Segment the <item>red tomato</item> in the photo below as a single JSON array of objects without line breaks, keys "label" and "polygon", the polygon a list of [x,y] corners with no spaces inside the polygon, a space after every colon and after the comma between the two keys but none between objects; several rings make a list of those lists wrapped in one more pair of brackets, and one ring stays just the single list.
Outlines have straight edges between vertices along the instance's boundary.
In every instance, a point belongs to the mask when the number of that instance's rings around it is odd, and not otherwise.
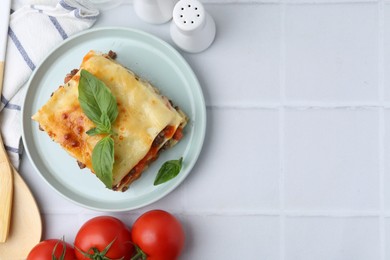
[{"label": "red tomato", "polygon": [[134,252],[134,247],[131,238],[130,229],[119,219],[109,216],[100,216],[88,220],[79,230],[76,236],[74,244],[77,259],[107,259],[102,257],[104,256],[111,259],[130,259]]},{"label": "red tomato", "polygon": [[[134,244],[138,246],[147,257],[147,260],[174,260],[178,258],[181,253],[184,246],[185,236],[183,228],[180,222],[171,214],[165,211],[159,210],[152,210],[141,215],[135,222],[132,229],[132,237]],[[141,257],[143,253],[139,252],[137,254]]]},{"label": "red tomato", "polygon": [[[75,257],[74,249],[71,245],[62,240],[54,239],[48,239],[37,244],[30,252],[27,258],[27,260],[50,260],[54,259],[73,260],[77,257]],[[57,248],[54,250],[55,246]],[[64,244],[65,246],[65,251],[64,248]],[[60,257],[63,256],[63,258]]]}]

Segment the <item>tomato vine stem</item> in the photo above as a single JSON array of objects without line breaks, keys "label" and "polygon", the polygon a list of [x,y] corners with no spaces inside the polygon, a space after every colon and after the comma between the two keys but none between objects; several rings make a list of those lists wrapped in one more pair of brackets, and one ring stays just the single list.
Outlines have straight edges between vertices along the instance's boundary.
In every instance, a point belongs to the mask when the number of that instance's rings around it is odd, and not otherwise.
[{"label": "tomato vine stem", "polygon": [[[88,250],[88,252],[93,251],[93,254],[90,254],[86,252],[84,252],[80,249],[76,247],[75,248],[84,256],[94,260],[114,260],[107,257],[106,256],[106,255],[108,251],[111,247],[114,242],[115,242],[116,238],[113,241],[108,244],[104,250],[100,252],[97,248],[93,247]],[[121,258],[117,260],[122,260],[125,258],[121,257],[123,258]]]},{"label": "tomato vine stem", "polygon": [[142,259],[140,260],[145,260],[147,259],[147,255],[143,252],[141,248],[136,245],[134,245],[134,246],[136,250],[136,254],[130,259],[133,260],[137,260]]}]

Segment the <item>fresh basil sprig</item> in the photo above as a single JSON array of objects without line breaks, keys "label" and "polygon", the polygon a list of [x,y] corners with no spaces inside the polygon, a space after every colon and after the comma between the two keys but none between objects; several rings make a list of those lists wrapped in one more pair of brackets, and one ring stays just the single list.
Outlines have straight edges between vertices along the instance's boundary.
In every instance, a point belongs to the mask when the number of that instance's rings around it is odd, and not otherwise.
[{"label": "fresh basil sprig", "polygon": [[113,177],[112,173],[114,160],[114,142],[112,137],[109,135],[100,140],[93,149],[92,154],[92,166],[94,170],[97,177],[105,184],[107,188],[112,188]]},{"label": "fresh basil sprig", "polygon": [[111,134],[111,124],[114,122],[118,115],[118,109],[115,97],[113,96],[111,92],[102,81],[97,78],[86,70],[81,70],[79,84],[78,88],[79,94],[78,99],[80,103],[81,107],[83,111],[86,115],[96,126],[96,128],[93,128],[86,132],[90,135],[103,134]]},{"label": "fresh basil sprig", "polygon": [[161,166],[154,182],[155,186],[166,182],[176,177],[179,173],[182,167],[182,163],[183,159],[182,157],[178,160],[173,160],[167,161]]},{"label": "fresh basil sprig", "polygon": [[114,149],[114,144],[112,126],[118,115],[118,109],[115,97],[113,96],[111,92],[104,83],[86,70],[81,70],[78,88],[78,99],[81,107],[86,116],[96,125],[96,127],[88,130],[86,133],[91,136],[102,134],[108,134],[96,144],[92,152],[92,167],[97,177],[105,184],[107,188],[112,188],[113,179]]}]

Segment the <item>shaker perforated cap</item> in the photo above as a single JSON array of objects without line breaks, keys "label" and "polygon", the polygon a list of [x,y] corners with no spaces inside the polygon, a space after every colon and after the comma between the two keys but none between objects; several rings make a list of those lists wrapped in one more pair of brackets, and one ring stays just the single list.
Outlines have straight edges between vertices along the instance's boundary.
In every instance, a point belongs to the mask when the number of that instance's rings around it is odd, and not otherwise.
[{"label": "shaker perforated cap", "polygon": [[173,19],[175,23],[178,28],[184,31],[191,31],[203,26],[204,22],[206,18],[206,13],[204,8],[202,4],[197,0],[180,0],[175,6],[173,12]]},{"label": "shaker perforated cap", "polygon": [[171,37],[175,44],[183,50],[188,52],[195,53],[200,52],[208,48],[214,40],[216,32],[216,26],[214,20],[205,9],[201,2],[197,0],[182,0],[177,2],[173,10],[173,20],[170,27],[170,31]]}]

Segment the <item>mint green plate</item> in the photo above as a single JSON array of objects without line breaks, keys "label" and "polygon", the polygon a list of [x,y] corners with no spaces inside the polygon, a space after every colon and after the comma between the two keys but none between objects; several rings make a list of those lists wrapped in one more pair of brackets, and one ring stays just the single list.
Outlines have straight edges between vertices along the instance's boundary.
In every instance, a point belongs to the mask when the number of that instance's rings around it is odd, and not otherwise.
[{"label": "mint green plate", "polygon": [[[49,185],[65,197],[78,204],[91,209],[103,211],[123,211],[135,209],[152,203],[164,197],[179,185],[191,171],[201,151],[205,135],[206,125],[206,111],[204,99],[201,88],[193,71],[184,59],[175,49],[165,42],[147,33],[131,29],[119,28],[101,28],[88,31],[66,40],[59,47],[52,51],[35,71],[29,81],[25,100],[22,109],[22,118],[23,140],[26,151],[36,170]],[[158,88],[187,114],[190,120],[184,131],[185,136],[175,147],[162,153],[157,161],[153,163],[140,179],[133,183],[126,192],[116,192],[106,189],[96,176],[87,169],[80,170],[75,160],[56,143],[51,140],[46,133],[39,130],[37,123],[31,120],[31,116],[50,98],[51,93],[57,89],[62,83],[65,75],[73,69],[78,68],[84,55],[91,49],[102,52],[115,51],[118,55],[117,59],[120,63],[136,72],[140,76],[147,79]],[[165,184],[154,186],[153,182],[158,170],[166,160],[177,159],[183,156],[183,168],[178,176]]]}]

